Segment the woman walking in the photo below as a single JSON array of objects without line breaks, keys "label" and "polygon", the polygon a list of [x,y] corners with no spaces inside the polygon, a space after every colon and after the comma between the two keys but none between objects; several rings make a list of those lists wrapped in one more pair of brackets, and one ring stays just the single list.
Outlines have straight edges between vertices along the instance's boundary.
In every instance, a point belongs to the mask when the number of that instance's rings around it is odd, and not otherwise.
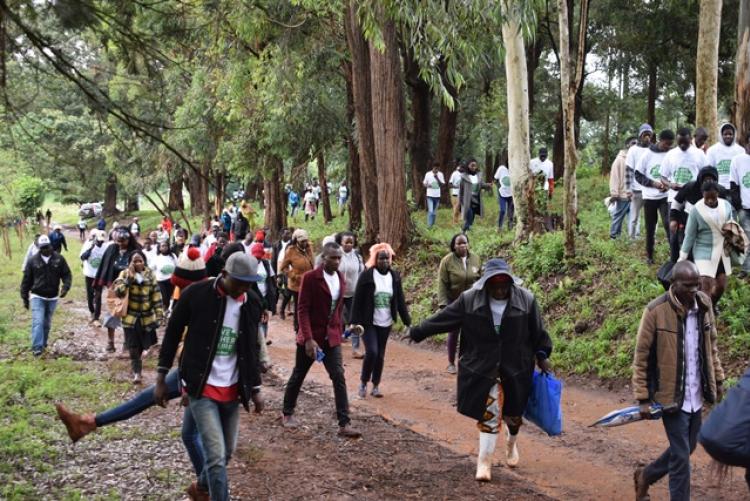
[{"label": "woman walking", "polygon": [[[351,313],[353,299],[359,277],[365,269],[362,257],[357,248],[357,242],[355,234],[348,231],[337,233],[335,240],[342,248],[343,254],[341,262],[339,266],[339,271],[344,275],[345,281],[345,290],[343,295],[344,309],[344,318],[347,323]],[[360,352],[360,336],[359,332],[350,330],[351,334],[351,341],[354,358],[361,359],[365,356]]]},{"label": "woman walking", "polygon": [[734,212],[732,206],[727,200],[719,198],[719,184],[710,180],[702,185],[703,198],[695,204],[688,217],[685,229],[685,236],[681,249],[679,261],[684,260],[692,256],[692,260],[698,268],[701,275],[701,290],[710,295],[715,309],[726,288],[727,278],[731,273],[731,259],[724,251],[724,236],[721,228],[728,222],[733,220]]},{"label": "woman walking", "polygon": [[156,280],[150,269],[146,265],[146,259],[141,251],[136,251],[131,254],[128,268],[122,271],[114,283],[114,289],[117,296],[121,298],[127,297],[128,306],[126,315],[122,320],[125,336],[125,343],[129,352],[134,384],[141,384],[142,360],[142,353],[157,343],[156,329],[163,316],[162,297]]},{"label": "woman walking", "polygon": [[[441,260],[438,272],[438,307],[443,309],[458,298],[462,292],[471,288],[481,275],[481,263],[479,255],[469,253],[469,243],[467,235],[455,234],[450,243],[450,252]],[[449,363],[446,371],[451,374],[457,374],[455,362],[460,330],[456,329],[449,332],[447,344]]]},{"label": "woman walking", "polygon": [[468,163],[466,171],[461,174],[459,190],[459,199],[464,222],[462,231],[465,233],[470,229],[476,216],[482,217],[483,213],[483,206],[481,194],[482,189],[491,189],[491,184],[482,182],[482,176],[478,169],[478,165],[475,159],[471,159]]},{"label": "woman walking", "polygon": [[382,375],[387,341],[393,324],[398,316],[404,325],[410,326],[411,318],[406,305],[399,273],[391,268],[394,252],[388,243],[379,243],[371,247],[366,271],[362,273],[358,280],[353,302],[350,323],[364,328],[363,340],[365,345],[365,356],[363,364],[358,395],[364,399],[366,395],[368,382],[372,382],[373,386],[371,393],[372,397],[382,397],[379,387]]},{"label": "woman walking", "polygon": [[177,264],[177,257],[171,253],[170,247],[168,242],[165,241],[158,244],[158,252],[150,262],[150,267],[154,273],[161,293],[164,311],[168,310],[174,287],[172,284],[171,279]]},{"label": "woman walking", "polygon": [[312,270],[314,266],[314,256],[312,248],[309,242],[309,237],[307,231],[298,229],[293,232],[291,242],[285,251],[283,260],[279,266],[279,272],[287,274],[287,286],[293,301],[294,311],[294,331],[297,332],[298,328],[297,311],[297,299],[303,275],[308,271]]},{"label": "woman walking", "polygon": [[[119,228],[114,232],[113,237],[115,244],[108,247],[103,256],[95,278],[95,286],[97,290],[97,294],[102,294],[102,287],[110,288],[120,273],[128,268],[132,254],[141,249],[136,240],[126,228]],[[114,339],[115,330],[121,327],[121,319],[105,311],[103,326],[107,329],[108,335],[108,341],[107,352],[115,352]]]},{"label": "woman walking", "polygon": [[257,290],[259,294],[263,308],[263,313],[259,327],[259,336],[261,333],[266,345],[270,345],[271,341],[267,339],[268,335],[268,327],[271,315],[275,315],[278,293],[275,275],[269,260],[265,258],[265,250],[262,242],[255,242],[250,247],[249,254],[258,260],[257,274],[263,279],[256,282]]}]

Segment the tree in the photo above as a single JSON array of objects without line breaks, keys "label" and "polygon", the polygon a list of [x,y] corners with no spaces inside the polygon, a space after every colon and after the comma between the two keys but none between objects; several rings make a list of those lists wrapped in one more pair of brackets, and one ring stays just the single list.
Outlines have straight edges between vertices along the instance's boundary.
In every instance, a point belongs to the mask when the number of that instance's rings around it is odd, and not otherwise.
[{"label": "tree", "polygon": [[43,203],[45,198],[45,186],[43,180],[37,177],[24,175],[15,180],[12,187],[15,207],[22,216],[29,217],[33,216]]},{"label": "tree", "polygon": [[738,28],[738,44],[736,56],[735,87],[735,98],[734,123],[736,124],[740,140],[744,142],[745,137],[750,128],[750,5],[743,1],[740,5]]},{"label": "tree", "polygon": [[719,49],[721,21],[722,0],[700,0],[700,9],[697,54],[696,60],[700,62],[696,66],[696,122],[706,128],[709,134],[709,144],[717,141],[718,121],[717,113],[718,103],[717,92]]},{"label": "tree", "polygon": [[530,170],[529,115],[528,83],[523,31],[524,27],[529,25],[528,11],[524,11],[525,2],[518,0],[502,0],[503,15],[502,34],[505,51],[506,84],[508,113],[508,161],[515,204],[516,223],[516,241],[526,241],[533,231],[535,210],[534,205],[534,181]]},{"label": "tree", "polygon": [[[584,50],[586,33],[588,25],[588,0],[581,0],[580,6],[578,51],[575,63],[571,62],[569,38],[569,16],[567,0],[558,0],[560,44],[560,78],[562,111],[564,127],[564,157],[565,161],[564,170],[564,215],[565,251],[566,257],[571,258],[575,256],[575,236],[577,224],[577,204],[576,171],[578,160],[576,145],[575,114],[576,91],[580,85],[585,64],[585,54]],[[576,67],[575,76],[571,76],[571,67],[574,63]]]}]

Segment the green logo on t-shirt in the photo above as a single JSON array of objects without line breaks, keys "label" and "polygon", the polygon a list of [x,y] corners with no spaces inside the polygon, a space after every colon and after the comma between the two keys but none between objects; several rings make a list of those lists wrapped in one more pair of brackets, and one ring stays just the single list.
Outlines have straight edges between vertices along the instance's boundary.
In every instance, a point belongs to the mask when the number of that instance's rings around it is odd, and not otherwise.
[{"label": "green logo on t-shirt", "polygon": [[166,275],[173,273],[175,267],[172,263],[168,263],[163,266],[162,266],[160,270],[161,274]]},{"label": "green logo on t-shirt", "polygon": [[374,296],[374,306],[376,309],[383,308],[390,308],[390,301],[392,295],[386,292],[376,292]]},{"label": "green logo on t-shirt", "polygon": [[89,259],[88,263],[92,268],[96,269],[100,266],[102,259],[101,257],[96,257]]},{"label": "green logo on t-shirt", "polygon": [[742,183],[744,187],[750,189],[750,171],[744,175],[742,179]]},{"label": "green logo on t-shirt", "polygon": [[732,160],[729,159],[725,160],[718,161],[717,168],[719,175],[729,175],[730,173],[730,167],[731,161]]},{"label": "green logo on t-shirt", "polygon": [[655,179],[661,178],[660,177],[660,164],[655,164],[657,165],[652,166],[650,170],[650,176]]},{"label": "green logo on t-shirt", "polygon": [[506,187],[510,187],[511,183],[510,178],[509,176],[504,176],[501,181],[501,184]]},{"label": "green logo on t-shirt", "polygon": [[230,356],[236,353],[236,345],[238,334],[236,331],[229,327],[223,325],[221,332],[216,354],[218,356]]},{"label": "green logo on t-shirt", "polygon": [[674,174],[674,182],[678,184],[685,184],[693,180],[693,176],[692,172],[689,168],[681,166],[677,168]]}]

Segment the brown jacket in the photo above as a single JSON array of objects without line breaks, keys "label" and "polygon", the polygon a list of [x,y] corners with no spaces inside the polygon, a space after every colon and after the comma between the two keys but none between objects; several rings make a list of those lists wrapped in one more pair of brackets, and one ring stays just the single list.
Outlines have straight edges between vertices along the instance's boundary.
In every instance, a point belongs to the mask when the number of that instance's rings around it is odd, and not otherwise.
[{"label": "brown jacket", "polygon": [[305,253],[301,252],[297,245],[290,244],[286,249],[283,260],[279,266],[279,272],[286,273],[288,280],[288,289],[295,292],[299,291],[303,275],[314,268],[314,261],[312,246],[308,246]]},{"label": "brown jacket", "polygon": [[609,184],[610,188],[610,196],[615,199],[620,200],[629,200],[628,193],[626,186],[625,178],[627,150],[620,150],[611,167]]},{"label": "brown jacket", "polygon": [[[632,383],[635,398],[640,401],[653,401],[664,406],[665,410],[680,409],[683,403],[686,368],[684,358],[684,328],[686,312],[684,308],[674,296],[671,290],[654,300],[645,308],[639,328],[634,358]],[[725,380],[718,354],[716,325],[710,298],[702,292],[698,292],[696,298],[698,306],[698,320],[700,339],[700,368],[703,399],[708,403],[716,402],[717,384]]]}]

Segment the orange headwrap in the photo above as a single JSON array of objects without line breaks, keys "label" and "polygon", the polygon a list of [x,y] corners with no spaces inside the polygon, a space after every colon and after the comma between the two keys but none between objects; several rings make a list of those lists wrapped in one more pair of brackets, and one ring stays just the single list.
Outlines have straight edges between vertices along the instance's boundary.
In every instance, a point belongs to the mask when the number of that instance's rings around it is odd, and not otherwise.
[{"label": "orange headwrap", "polygon": [[380,252],[387,252],[389,255],[389,260],[393,261],[392,260],[395,255],[395,253],[392,248],[388,243],[381,242],[376,244],[372,245],[369,250],[369,256],[367,261],[364,265],[368,268],[372,268],[376,266],[377,257]]}]

